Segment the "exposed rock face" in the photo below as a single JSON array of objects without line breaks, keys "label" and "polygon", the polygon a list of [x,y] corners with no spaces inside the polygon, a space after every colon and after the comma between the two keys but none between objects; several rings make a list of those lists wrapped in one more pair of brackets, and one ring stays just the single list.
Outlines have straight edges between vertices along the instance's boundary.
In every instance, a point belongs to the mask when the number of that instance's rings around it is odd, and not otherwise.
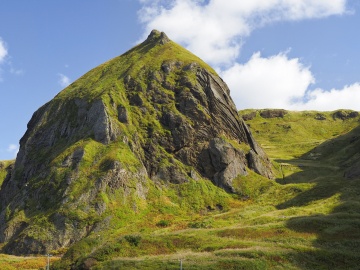
[{"label": "exposed rock face", "polygon": [[[124,196],[132,194],[133,186],[130,179],[137,179],[135,194],[138,198],[145,199],[147,191],[146,184],[146,171],[144,167],[140,168],[139,171],[134,173],[127,170],[117,161],[107,163],[103,169],[107,172],[102,176],[94,179],[94,185],[92,189],[84,192],[73,201],[69,198],[71,183],[79,181],[79,177],[76,171],[83,154],[83,149],[78,149],[65,159],[62,165],[65,167],[71,167],[73,173],[64,178],[60,190],[63,190],[62,194],[62,198],[59,198],[52,189],[52,183],[46,183],[43,187],[44,191],[30,188],[30,184],[26,184],[21,188],[19,193],[14,195],[14,199],[9,205],[7,209],[0,214],[0,241],[9,243],[3,248],[3,252],[19,255],[24,254],[32,254],[36,253],[41,254],[64,247],[68,246],[102,227],[107,221],[97,221],[92,224],[87,224],[85,227],[81,220],[73,220],[59,211],[35,226],[30,223],[26,220],[21,220],[22,216],[15,216],[18,220],[13,220],[8,216],[7,211],[13,210],[16,214],[17,209],[23,209],[24,216],[29,216],[34,209],[28,209],[24,204],[30,201],[37,201],[36,209],[44,211],[55,206],[55,203],[60,203],[67,207],[75,209],[79,207],[83,208],[85,206],[88,210],[93,209],[99,217],[106,211],[106,204],[96,198],[101,194],[105,194],[107,189],[116,190],[122,189]],[[4,195],[3,190],[13,191],[3,184],[1,194]],[[35,232],[42,236],[38,239],[30,236]],[[6,179],[7,183],[13,181],[10,173]],[[45,206],[41,205],[45,200],[49,205]],[[40,191],[48,194],[41,195]],[[46,169],[42,173],[47,174]],[[51,176],[51,172],[47,173]]]},{"label": "exposed rock face", "polygon": [[322,121],[322,120],[326,120],[326,118],[323,114],[319,113],[317,113],[315,117],[314,118],[314,119]]},{"label": "exposed rock face", "polygon": [[344,120],[352,118],[355,118],[359,116],[359,113],[355,111],[343,110],[339,110],[335,112],[334,111],[333,118],[335,119],[339,119]]},{"label": "exposed rock face", "polygon": [[[102,100],[97,100],[91,103],[81,99],[76,99],[65,103],[59,104],[56,100],[46,104],[36,111],[28,124],[28,128],[24,136],[20,141],[20,149],[15,164],[18,174],[4,182],[2,190],[0,192],[2,203],[6,204],[16,196],[20,190],[32,177],[41,172],[44,174],[48,167],[47,161],[48,155],[52,156],[64,149],[57,149],[53,146],[58,144],[63,141],[70,143],[75,142],[83,138],[91,137],[97,141],[106,145],[117,138],[118,132],[114,126],[113,121],[108,115],[107,110]],[[75,153],[75,157],[69,157],[69,159],[74,159],[81,160],[82,155]],[[42,157],[36,158],[39,154],[40,150]],[[54,121],[54,119],[62,119],[58,121]],[[71,162],[65,160],[64,163]],[[21,176],[18,175],[21,170]],[[72,165],[75,162],[71,161]]]},{"label": "exposed rock face", "polygon": [[[264,165],[260,167],[261,162],[254,163],[251,158],[252,169],[260,174],[272,178],[271,166],[265,154],[255,141],[246,125],[238,115],[234,104],[229,94],[229,90],[223,81],[195,63],[185,66],[180,62],[168,62],[162,64],[163,75],[157,80],[159,84],[174,91],[177,111],[162,108],[163,112],[160,121],[163,126],[171,131],[171,136],[160,140],[153,138],[170,153],[174,154],[176,158],[187,165],[194,166],[202,174],[213,181],[217,185],[224,188],[228,191],[232,191],[231,182],[237,175],[242,175],[246,173],[245,169],[250,161],[246,159],[246,155],[240,152],[227,143],[225,147],[220,147],[219,137],[224,133],[230,139],[248,144],[253,148],[253,155],[258,157]],[[162,95],[161,88],[156,87],[156,83],[150,79],[148,90],[155,107],[171,102],[172,97]],[[152,171],[157,170],[153,159],[147,158],[143,161],[152,177]],[[173,84],[169,84],[168,75],[179,74],[179,79]],[[220,167],[210,168],[215,159],[223,160],[225,164]],[[196,80],[190,80],[188,75],[181,75],[185,71],[190,71],[196,76]],[[203,156],[205,156],[204,151],[209,153],[208,165],[201,161]],[[224,160],[231,160],[236,156],[235,163],[225,162]],[[150,145],[148,152],[152,152]],[[219,153],[215,156],[215,149]]]},{"label": "exposed rock face", "polygon": [[[120,200],[127,208],[132,198],[136,198],[131,205],[133,211],[137,211],[136,200],[146,200],[148,181],[181,184],[194,179],[207,178],[219,187],[234,193],[233,179],[239,175],[246,175],[248,168],[268,178],[272,178],[271,164],[263,150],[256,142],[243,120],[239,117],[228,88],[222,80],[200,60],[175,44],[163,33],[153,31],[145,42],[126,53],[89,72],[35,112],[28,125],[28,129],[20,142],[20,148],[14,168],[5,180],[0,191],[0,242],[7,242],[3,251],[11,253],[43,253],[59,248],[68,246],[95,231],[107,226],[107,197],[122,193]],[[238,149],[237,144],[247,145],[250,151]],[[173,59],[174,55],[185,55],[184,59]]]},{"label": "exposed rock face", "polygon": [[160,32],[156,30],[152,30],[147,39],[147,41],[152,42],[156,42],[161,44],[162,45],[166,44],[166,43],[170,42],[170,40],[164,32]]},{"label": "exposed rock face", "polygon": [[268,166],[269,166],[261,157],[252,150],[251,149],[247,156],[248,160],[248,164],[249,168],[253,170],[259,174],[271,179],[273,176],[271,171],[270,171]]},{"label": "exposed rock face", "polygon": [[256,116],[256,111],[255,111],[242,115],[242,119],[245,121],[248,121],[254,119]]},{"label": "exposed rock face", "polygon": [[239,175],[247,175],[246,166],[247,162],[246,157],[244,152],[238,149],[234,148],[231,144],[226,142],[222,139],[218,138],[214,138],[209,142],[208,148],[204,149],[199,158],[199,162],[201,167],[201,171],[208,177],[213,179],[214,183],[218,186],[230,192],[234,192],[234,189],[232,185],[232,182],[235,177]]},{"label": "exposed rock face", "polygon": [[260,116],[264,118],[282,118],[286,115],[287,111],[282,109],[268,109],[260,111]]}]

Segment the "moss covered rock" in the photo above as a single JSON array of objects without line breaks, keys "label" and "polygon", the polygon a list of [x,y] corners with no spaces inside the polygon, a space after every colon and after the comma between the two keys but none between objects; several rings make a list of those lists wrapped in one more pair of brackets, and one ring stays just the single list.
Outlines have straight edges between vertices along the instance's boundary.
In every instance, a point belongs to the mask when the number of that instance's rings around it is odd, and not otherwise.
[{"label": "moss covered rock", "polygon": [[[191,193],[185,188],[197,186],[193,193],[207,185],[192,185],[194,181],[211,181],[217,189],[235,193],[231,181],[239,175],[245,175],[247,167],[264,176],[272,178],[270,161],[254,139],[243,120],[239,117],[228,88],[221,78],[208,65],[185,49],[170,40],[165,34],[154,30],[145,41],[124,54],[96,67],[62,91],[52,100],[35,112],[28,125],[28,129],[20,142],[20,149],[14,166],[1,187],[0,241],[6,243],[3,250],[10,253],[42,253],[66,247],[96,231],[122,226],[122,219],[145,210],[160,198],[168,195],[174,206],[177,199],[170,190],[181,184],[187,211],[219,204],[220,196],[211,197],[204,190],[196,205],[191,203]],[[240,144],[248,146],[246,151],[236,148]],[[25,250],[26,243],[32,243]],[[231,145],[226,140],[236,142]]]}]

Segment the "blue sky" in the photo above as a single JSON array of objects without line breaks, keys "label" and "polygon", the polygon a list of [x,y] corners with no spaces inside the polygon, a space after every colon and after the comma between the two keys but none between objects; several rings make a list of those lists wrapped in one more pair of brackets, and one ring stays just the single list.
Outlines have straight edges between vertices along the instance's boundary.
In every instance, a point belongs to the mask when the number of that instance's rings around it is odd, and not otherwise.
[{"label": "blue sky", "polygon": [[145,38],[153,28],[163,31],[173,40],[183,45],[213,66],[229,86],[238,109],[251,108],[282,108],[296,110],[331,110],[342,108],[360,110],[360,39],[357,28],[360,24],[360,6],[358,0],[316,0],[242,0],[68,0],[58,1],[0,0],[0,121],[1,125],[0,140],[0,160],[15,158],[18,142],[26,130],[26,125],[35,110],[51,99],[66,86],[94,67],[126,51]]}]

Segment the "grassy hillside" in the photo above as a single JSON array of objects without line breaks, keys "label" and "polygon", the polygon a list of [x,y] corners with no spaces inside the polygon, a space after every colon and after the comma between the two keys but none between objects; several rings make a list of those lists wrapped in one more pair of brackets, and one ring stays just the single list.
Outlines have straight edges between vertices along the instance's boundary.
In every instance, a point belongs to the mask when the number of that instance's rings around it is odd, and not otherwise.
[{"label": "grassy hillside", "polygon": [[[190,215],[168,211],[150,212],[145,216],[134,219],[121,229],[114,231],[110,235],[94,234],[72,247],[56,265],[57,269],[63,269],[74,263],[79,267],[98,269],[179,269],[180,263],[187,269],[357,269],[360,262],[360,178],[346,179],[343,173],[357,160],[360,147],[358,121],[358,117],[342,120],[333,116],[334,112],[320,113],[327,119],[317,120],[318,112],[288,112],[285,117],[264,119],[257,113],[256,117],[248,122],[257,140],[263,143],[278,169],[278,177],[276,181],[271,181],[250,172],[250,177],[236,179],[237,187],[242,195],[231,198],[226,208],[218,207],[202,209]],[[198,196],[194,195],[193,199],[195,203]]]},{"label": "grassy hillside", "polygon": [[273,110],[245,110],[239,112],[245,119],[252,118],[246,121],[252,131],[254,136],[259,142],[268,154],[273,158],[287,158],[287,159],[299,157],[327,140],[332,139],[349,132],[354,128],[359,125],[359,117],[356,112],[342,110],[331,112],[301,111],[297,112],[286,112],[282,117],[266,118],[260,115]]},{"label": "grassy hillside", "polygon": [[[360,262],[360,181],[358,176],[351,179],[344,177],[345,172],[358,163],[360,146],[360,130],[358,117],[341,120],[334,116],[335,112],[321,113],[321,120],[317,120],[319,112],[288,112],[284,117],[264,118],[256,110],[256,116],[248,122],[256,139],[263,145],[276,166],[278,178],[272,181],[250,172],[250,177],[236,179],[236,184],[240,195],[232,197],[224,193],[216,195],[224,203],[203,208],[204,202],[196,202],[201,196],[197,192],[208,192],[213,197],[219,190],[200,182],[189,182],[186,187],[174,189],[177,194],[183,194],[185,202],[200,206],[194,211],[182,211],[167,198],[176,198],[164,189],[153,187],[154,196],[149,199],[158,200],[158,206],[133,215],[122,213],[114,204],[114,215],[120,215],[115,219],[124,225],[119,227],[114,224],[114,230],[105,232],[99,231],[93,233],[69,249],[60,261],[52,264],[53,269],[67,269],[72,265],[77,268],[90,269],[179,269],[181,263],[184,269],[357,269]],[[27,263],[18,258],[3,256],[0,263],[10,269],[33,269],[38,260]]]}]

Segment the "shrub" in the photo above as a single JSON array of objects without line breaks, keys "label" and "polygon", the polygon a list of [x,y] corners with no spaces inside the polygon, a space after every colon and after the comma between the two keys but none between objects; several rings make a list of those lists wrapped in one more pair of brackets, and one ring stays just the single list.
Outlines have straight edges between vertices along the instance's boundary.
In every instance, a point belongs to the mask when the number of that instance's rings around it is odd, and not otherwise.
[{"label": "shrub", "polygon": [[161,227],[166,227],[170,226],[171,222],[167,220],[160,220],[156,225],[156,226]]},{"label": "shrub", "polygon": [[188,225],[188,227],[193,228],[212,228],[213,224],[213,220],[214,219],[210,218],[208,219],[207,219],[199,221],[190,222]]},{"label": "shrub", "polygon": [[141,240],[141,236],[137,235],[127,235],[123,237],[125,238],[125,240],[130,244],[134,246],[138,246]]}]

